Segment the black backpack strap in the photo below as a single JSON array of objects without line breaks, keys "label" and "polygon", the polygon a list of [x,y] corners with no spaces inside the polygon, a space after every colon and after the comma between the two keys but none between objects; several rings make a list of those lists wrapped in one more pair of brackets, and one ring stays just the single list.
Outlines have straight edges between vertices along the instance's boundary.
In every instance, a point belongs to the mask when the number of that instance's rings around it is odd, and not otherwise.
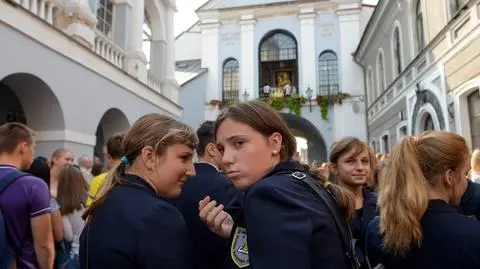
[{"label": "black backpack strap", "polygon": [[355,255],[355,253],[352,242],[353,237],[349,228],[342,219],[339,213],[338,207],[333,204],[331,198],[326,190],[317,183],[314,179],[302,172],[293,172],[291,176],[306,183],[324,203],[330,212],[338,229],[346,250],[346,254],[351,262],[353,268],[359,268],[360,266]]}]

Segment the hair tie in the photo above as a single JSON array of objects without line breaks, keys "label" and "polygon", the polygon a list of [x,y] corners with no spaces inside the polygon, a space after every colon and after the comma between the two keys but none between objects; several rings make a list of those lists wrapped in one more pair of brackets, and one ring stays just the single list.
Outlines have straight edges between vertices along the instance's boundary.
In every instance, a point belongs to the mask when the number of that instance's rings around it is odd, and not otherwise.
[{"label": "hair tie", "polygon": [[125,165],[129,165],[130,163],[127,157],[126,156],[122,156],[124,157],[121,157],[121,163],[122,161]]}]

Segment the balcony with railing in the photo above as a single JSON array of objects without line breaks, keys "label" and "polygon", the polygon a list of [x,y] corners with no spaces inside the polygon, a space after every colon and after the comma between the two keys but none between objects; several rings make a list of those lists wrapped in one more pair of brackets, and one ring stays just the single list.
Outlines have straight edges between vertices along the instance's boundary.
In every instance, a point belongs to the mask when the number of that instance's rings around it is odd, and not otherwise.
[{"label": "balcony with railing", "polygon": [[[82,12],[77,10],[73,12],[68,8],[61,6],[59,0],[7,0],[5,1],[0,1],[0,5],[6,5],[13,6],[16,11],[23,12],[27,14],[33,15],[51,27],[57,33],[59,29],[66,35],[79,42],[76,44],[80,47],[87,47],[90,52],[98,56],[118,69],[124,74],[129,73],[127,62],[127,52],[125,51],[104,33],[95,27],[95,17],[91,13],[89,18],[78,18]],[[164,94],[163,87],[163,81],[156,76],[152,71],[146,70],[146,75],[144,79],[137,77],[140,82],[145,84],[151,89],[160,94]],[[86,32],[91,31],[91,40],[88,40],[89,35],[82,36],[78,37],[71,33],[72,28],[77,29],[80,27],[84,27],[80,32]],[[89,57],[79,55],[70,55],[84,60]],[[75,3],[77,9],[86,8],[83,12],[88,11],[88,7],[79,7]],[[65,12],[58,12],[64,9]],[[75,27],[70,26],[76,23]],[[110,73],[110,71],[104,70],[105,72]]]}]

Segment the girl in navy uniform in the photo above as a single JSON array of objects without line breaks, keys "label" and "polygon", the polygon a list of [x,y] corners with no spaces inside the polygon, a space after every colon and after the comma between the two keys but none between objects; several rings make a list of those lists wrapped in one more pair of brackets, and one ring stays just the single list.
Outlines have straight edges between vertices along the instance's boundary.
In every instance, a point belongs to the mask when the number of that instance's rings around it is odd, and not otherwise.
[{"label": "girl in navy uniform", "polygon": [[379,204],[380,216],[372,221],[369,225],[367,233],[367,244],[368,256],[373,266],[380,263],[386,268],[390,269],[401,268],[420,268],[424,269],[435,268],[459,268],[466,269],[480,268],[480,222],[458,212],[457,208],[467,187],[467,174],[469,170],[469,151],[464,139],[457,134],[445,132],[428,132],[416,137],[406,137],[396,147],[388,161],[384,175],[385,179],[380,181],[379,192]]},{"label": "girl in navy uniform", "polygon": [[185,222],[180,212],[172,205],[160,198],[180,196],[182,184],[191,176],[195,174],[192,158],[194,149],[198,142],[195,134],[189,126],[168,117],[158,114],[148,114],[137,120],[127,132],[122,143],[122,149],[125,155],[118,166],[110,172],[98,197],[85,213],[88,221],[80,237],[80,258],[81,268],[96,269],[116,268],[114,269],[191,269],[191,263],[188,237]]},{"label": "girl in navy uniform", "polygon": [[377,195],[366,186],[368,182],[373,182],[373,172],[376,167],[376,157],[367,144],[354,137],[347,137],[334,143],[331,148],[329,157],[330,165],[330,173],[329,180],[344,187],[352,192],[355,197],[355,214],[352,220],[351,228],[355,246],[355,252],[362,268],[369,268],[365,258],[365,235],[369,222],[378,215],[377,210]]},{"label": "girl in navy uniform", "polygon": [[[236,187],[245,191],[243,211],[235,220],[223,210],[223,206],[207,197],[199,202],[200,216],[213,231],[226,238],[230,238],[230,251],[228,268],[271,268],[280,269],[303,268],[331,268],[340,269],[353,267],[350,244],[343,239],[346,229],[345,220],[353,208],[353,198],[338,186],[324,181],[324,186],[318,184],[318,193],[309,185],[313,180],[301,164],[291,159],[297,149],[295,139],[278,113],[266,104],[258,101],[242,103],[228,108],[218,117],[216,124],[216,140],[228,176]],[[341,219],[338,224],[333,214]],[[321,195],[325,200],[320,199]]]}]

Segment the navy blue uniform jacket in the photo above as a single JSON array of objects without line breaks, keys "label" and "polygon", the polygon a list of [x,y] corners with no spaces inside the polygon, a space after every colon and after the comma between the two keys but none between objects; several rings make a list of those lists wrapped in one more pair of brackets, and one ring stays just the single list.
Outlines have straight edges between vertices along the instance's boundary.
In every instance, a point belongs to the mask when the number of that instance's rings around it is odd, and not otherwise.
[{"label": "navy blue uniform jacket", "polygon": [[333,218],[323,201],[318,198],[310,187],[302,181],[292,176],[292,173],[297,171],[307,173],[298,162],[288,161],[279,164],[267,175],[250,188],[245,194],[244,205],[242,217],[238,219],[232,231],[229,268],[248,268],[263,269],[290,269],[294,268],[309,269],[333,268],[338,269],[351,268],[340,235]]},{"label": "navy blue uniform jacket", "polygon": [[459,208],[460,212],[465,215],[474,217],[478,220],[480,220],[480,184],[473,182],[470,179],[468,182],[467,188],[463,196],[462,197],[461,202]]},{"label": "navy blue uniform jacket", "polygon": [[461,214],[452,206],[441,200],[430,200],[428,208],[421,220],[421,224],[423,231],[423,239],[419,248],[412,248],[407,254],[405,258],[394,256],[390,252],[385,252],[382,248],[382,241],[378,226],[380,218],[376,218],[369,224],[366,241],[368,254],[372,267],[381,262],[387,269],[414,269],[418,268],[425,269],[459,268],[464,269],[480,268],[480,222]]},{"label": "navy blue uniform jacket", "polygon": [[156,196],[154,190],[141,178],[131,175],[127,175],[122,185],[115,187],[104,201],[97,209],[94,215],[85,227],[80,237],[80,258],[81,268],[87,268],[86,242],[88,234],[88,269],[104,269],[108,268],[123,269],[190,269],[189,244],[185,223],[181,214],[175,207]]},{"label": "navy blue uniform jacket", "polygon": [[368,268],[367,263],[365,257],[365,237],[369,223],[378,215],[377,205],[378,195],[374,192],[366,188],[363,188],[363,196],[364,198],[361,216],[354,216],[354,218],[351,225],[351,229],[355,240],[355,249],[357,258],[361,265],[361,268]]},{"label": "navy blue uniform jacket", "polygon": [[203,163],[195,163],[196,176],[192,177],[184,184],[181,195],[178,198],[166,200],[176,206],[179,211],[183,214],[188,230],[189,237],[193,247],[193,258],[194,268],[199,269],[219,269],[224,268],[225,259],[228,253],[228,241],[219,237],[209,230],[203,221],[200,219],[198,205],[199,201],[208,195],[214,200],[224,205],[226,211],[235,216],[240,209],[243,198],[242,193],[233,186],[231,182],[219,173],[216,168],[209,164]]}]

